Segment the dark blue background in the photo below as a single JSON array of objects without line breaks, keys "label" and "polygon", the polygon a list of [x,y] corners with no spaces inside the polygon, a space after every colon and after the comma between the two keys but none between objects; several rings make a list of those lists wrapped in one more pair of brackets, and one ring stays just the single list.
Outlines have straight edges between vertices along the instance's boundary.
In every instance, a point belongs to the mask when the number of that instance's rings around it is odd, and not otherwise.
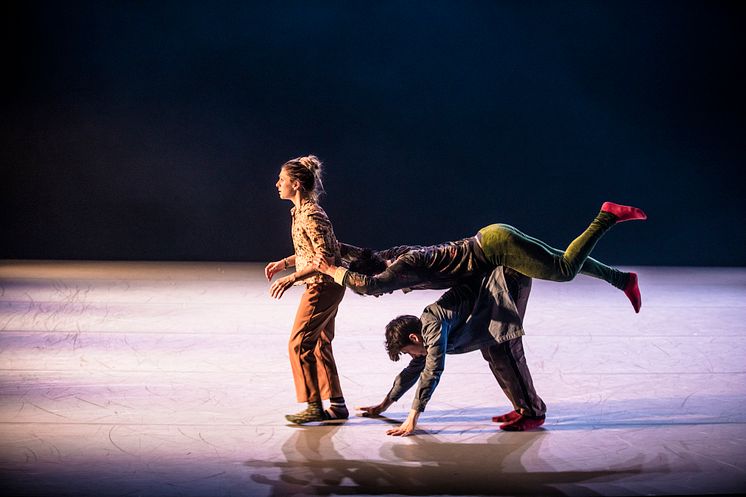
[{"label": "dark blue background", "polygon": [[745,265],[743,170],[744,162],[744,7],[737,2],[339,2],[119,2],[17,2],[3,8],[4,97],[2,103],[1,258],[269,261],[291,253],[289,202],[279,200],[274,185],[279,166],[289,158],[313,152],[325,161],[327,195],[323,202],[340,240],[376,248],[403,243],[429,244],[468,236],[487,223],[506,222],[561,248],[586,226],[605,199],[640,205],[650,214],[648,223],[623,223],[602,240],[594,255],[614,265]]}]

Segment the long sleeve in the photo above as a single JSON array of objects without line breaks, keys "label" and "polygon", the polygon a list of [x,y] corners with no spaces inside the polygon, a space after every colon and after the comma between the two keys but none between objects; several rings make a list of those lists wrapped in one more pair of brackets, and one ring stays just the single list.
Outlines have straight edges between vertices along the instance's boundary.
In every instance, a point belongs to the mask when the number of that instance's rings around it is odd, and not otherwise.
[{"label": "long sleeve", "polygon": [[413,246],[409,245],[401,245],[399,246],[395,246],[384,250],[376,251],[376,255],[384,259],[394,260],[408,252],[416,250],[420,250],[424,248],[424,247],[417,245]]},{"label": "long sleeve", "polygon": [[445,367],[446,353],[452,353],[454,348],[464,339],[472,340],[471,332],[464,325],[472,310],[478,289],[480,280],[475,278],[471,283],[452,288],[434,303],[426,307],[420,319],[422,323],[422,335],[427,353],[422,371],[419,377],[418,387],[413,400],[412,409],[422,412],[431,398],[439,382]]},{"label": "long sleeve", "polygon": [[387,268],[375,275],[370,270],[363,273],[347,268],[352,268],[354,263],[359,268],[361,263],[367,269],[371,270],[384,261],[396,260],[410,251],[421,249],[423,247],[403,245],[393,247],[379,251],[375,251],[339,242],[342,267],[338,269],[335,280],[338,284],[349,287],[358,294],[365,295],[380,295],[403,287],[398,283],[401,273],[405,270],[407,263],[403,262],[391,269]]},{"label": "long sleeve", "polygon": [[410,287],[423,281],[414,270],[405,255],[399,258],[384,271],[374,276],[370,276],[347,270],[342,270],[340,275],[335,276],[335,281],[344,285],[361,295],[381,295],[385,293],[390,293],[396,290]]},{"label": "long sleeve", "polygon": [[[314,202],[308,201],[301,204],[300,208],[291,210],[293,216],[292,235],[296,258],[296,271],[303,271],[312,263],[314,256],[319,254],[339,262],[339,245],[328,217],[322,208]],[[316,272],[304,279],[302,283],[320,283],[324,281],[331,281],[330,277]]]},{"label": "long sleeve", "polygon": [[422,412],[425,408],[438,384],[445,366],[445,357],[447,346],[447,334],[442,333],[443,329],[441,321],[429,321],[426,340],[427,356],[413,358],[407,367],[400,372],[387,396],[389,400],[396,401],[416,383],[419,383],[412,404],[412,409]]},{"label": "long sleeve", "polygon": [[398,401],[417,381],[421,373],[425,366],[425,357],[418,357],[411,360],[407,367],[405,367],[395,379],[391,389],[387,395],[387,398],[392,401]]},{"label": "long sleeve", "polygon": [[436,289],[449,288],[464,283],[467,279],[493,269],[477,256],[478,245],[474,237],[452,242],[448,242],[438,245],[425,247],[413,246],[401,246],[377,252],[376,256],[395,261],[383,271],[372,276],[355,272],[344,268],[339,268],[334,277],[336,282],[346,286],[361,295],[380,295],[402,289]]},{"label": "long sleeve", "polygon": [[[445,366],[445,354],[458,354],[476,350],[486,343],[500,342],[524,334],[520,322],[530,288],[530,279],[518,273],[511,274],[510,283],[506,283],[501,267],[487,277],[473,276],[468,282],[450,289],[436,302],[426,307],[421,316],[423,344],[427,352],[426,356],[414,359],[397,377],[388,395],[389,400],[396,401],[418,381],[418,386],[411,408],[423,412],[438,385]],[[517,311],[511,297],[515,293],[521,308]],[[491,331],[493,326],[498,327],[495,334]],[[510,294],[507,288],[510,284]]]},{"label": "long sleeve", "polygon": [[441,330],[437,332],[434,332],[433,341],[428,344],[424,367],[419,377],[418,387],[413,400],[412,409],[420,412],[424,411],[427,404],[431,398],[439,382],[445,366],[445,362],[447,345],[447,335],[442,333],[443,323],[439,323]]},{"label": "long sleeve", "polygon": [[323,211],[316,211],[309,214],[304,229],[315,254],[320,254],[325,257],[332,258],[338,257],[337,244],[330,221]]}]

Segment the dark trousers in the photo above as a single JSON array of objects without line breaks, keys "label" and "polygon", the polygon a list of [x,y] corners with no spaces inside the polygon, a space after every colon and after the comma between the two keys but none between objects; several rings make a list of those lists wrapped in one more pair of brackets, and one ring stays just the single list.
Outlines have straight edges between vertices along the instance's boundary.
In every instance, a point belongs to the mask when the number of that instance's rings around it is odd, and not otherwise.
[{"label": "dark trousers", "polygon": [[[516,411],[529,416],[540,416],[545,415],[546,405],[536,392],[533,383],[526,361],[521,336],[501,343],[494,342],[482,347],[481,351],[498,383]],[[506,272],[506,280],[510,293],[515,303],[519,316],[524,319],[531,288],[531,280],[527,281],[518,279],[513,273]]]},{"label": "dark trousers", "polygon": [[482,353],[498,383],[516,411],[529,416],[540,416],[545,415],[546,405],[536,392],[526,361],[521,337],[501,343],[494,343],[481,348]]}]

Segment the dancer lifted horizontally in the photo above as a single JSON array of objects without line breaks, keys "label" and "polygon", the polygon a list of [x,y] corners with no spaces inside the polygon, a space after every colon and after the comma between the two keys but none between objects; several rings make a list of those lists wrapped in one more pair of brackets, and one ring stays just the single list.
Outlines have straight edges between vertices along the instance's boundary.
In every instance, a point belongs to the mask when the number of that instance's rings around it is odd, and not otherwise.
[{"label": "dancer lifted horizontally", "polygon": [[[289,354],[298,402],[307,402],[307,408],[299,413],[285,416],[288,421],[299,424],[330,419],[345,419],[348,415],[332,350],[337,310],[345,291],[344,287],[334,283],[331,277],[318,273],[312,263],[315,255],[335,261],[339,260],[339,246],[327,215],[318,203],[319,194],[323,192],[321,177],[322,164],[314,155],[289,160],[282,166],[276,186],[281,199],[293,201],[294,206],[291,210],[294,254],[265,266],[265,274],[268,281],[278,272],[294,266],[296,271],[275,281],[270,288],[270,295],[278,300],[292,284],[306,284],[306,289],[301,298],[289,342]],[[325,412],[322,408],[322,401],[330,398],[331,406]]]},{"label": "dancer lifted horizontally", "polygon": [[562,282],[572,280],[578,272],[602,279],[624,292],[636,312],[640,311],[641,301],[637,274],[633,272],[625,273],[605,265],[588,256],[604,233],[619,222],[648,219],[646,214],[638,208],[605,201],[599,213],[586,230],[571,243],[563,252],[506,224],[494,224],[481,229],[475,236],[461,240],[407,251],[397,257],[381,272],[372,276],[351,271],[340,267],[326,256],[318,255],[314,258],[314,266],[320,271],[332,277],[338,283],[349,287],[358,294],[379,295],[401,289],[450,288],[459,284],[465,279],[477,274],[486,275],[499,266],[509,267],[531,278]]}]

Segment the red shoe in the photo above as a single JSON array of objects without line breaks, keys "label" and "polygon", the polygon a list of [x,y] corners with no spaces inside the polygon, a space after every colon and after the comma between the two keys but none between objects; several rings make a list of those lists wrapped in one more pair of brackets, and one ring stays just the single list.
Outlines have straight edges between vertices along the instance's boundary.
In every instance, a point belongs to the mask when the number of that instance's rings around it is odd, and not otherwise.
[{"label": "red shoe", "polygon": [[634,272],[629,272],[629,279],[623,290],[625,294],[631,302],[636,313],[639,313],[641,306],[641,296],[638,284],[638,275]]},{"label": "red shoe", "polygon": [[522,416],[515,410],[508,413],[501,415],[492,417],[492,421],[498,423],[509,423],[517,420]]},{"label": "red shoe", "polygon": [[601,208],[601,211],[610,213],[617,217],[616,222],[620,222],[634,220],[643,220],[647,219],[647,215],[640,209],[635,207],[622,205],[611,202],[604,202]]},{"label": "red shoe", "polygon": [[515,421],[500,425],[500,429],[507,431],[525,431],[535,429],[544,424],[545,420],[545,416],[533,417],[522,415]]}]

